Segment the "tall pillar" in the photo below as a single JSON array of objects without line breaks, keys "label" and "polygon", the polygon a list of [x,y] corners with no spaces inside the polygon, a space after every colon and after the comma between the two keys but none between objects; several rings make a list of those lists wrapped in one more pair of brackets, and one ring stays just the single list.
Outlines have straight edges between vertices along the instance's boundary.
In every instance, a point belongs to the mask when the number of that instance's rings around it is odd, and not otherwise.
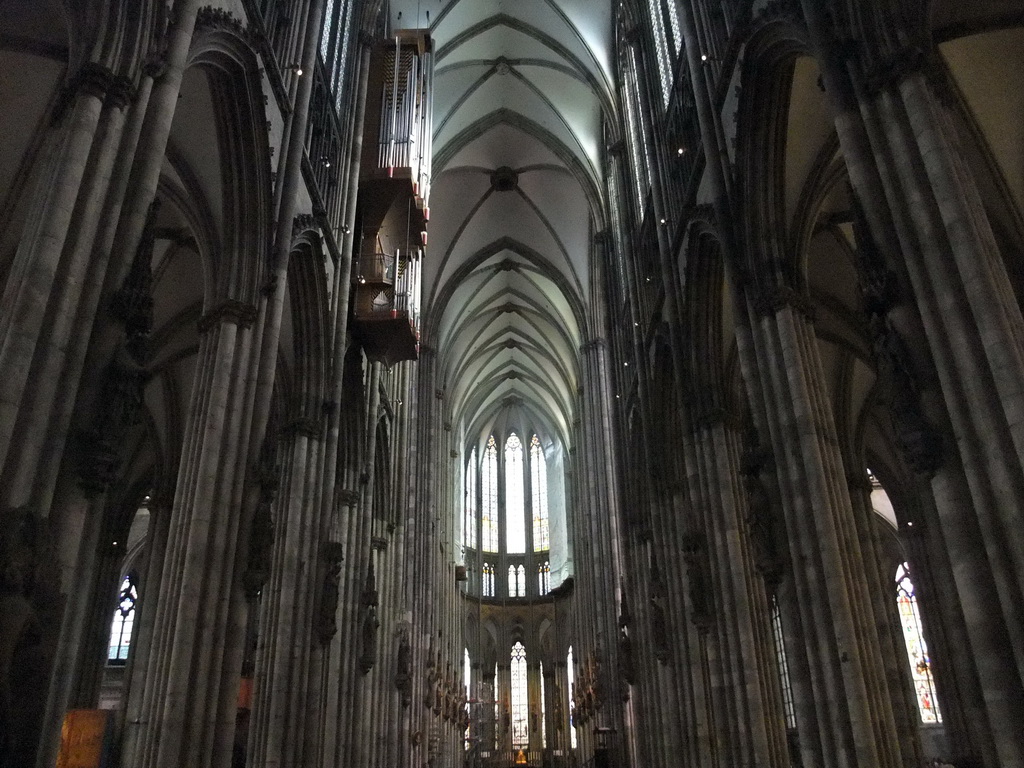
[{"label": "tall pillar", "polygon": [[231,647],[242,644],[244,637],[227,636],[232,604],[245,599],[235,568],[241,511],[241,483],[248,460],[243,434],[251,416],[254,307],[229,300],[206,316],[201,324],[202,337],[182,459],[171,514],[168,547],[156,600],[155,623],[147,665],[135,705],[137,714],[129,718],[124,763],[142,766],[184,764],[195,766],[226,765],[230,760],[230,737],[234,728],[234,709],[230,711],[230,722],[223,721],[222,698],[236,699],[240,674],[231,675],[224,665]]},{"label": "tall pillar", "polygon": [[790,554],[790,573],[797,591],[806,642],[803,649],[810,667],[812,688],[821,726],[818,734],[801,734],[801,740],[820,737],[825,765],[907,766],[894,725],[893,704],[904,698],[887,680],[881,644],[870,614],[869,572],[877,567],[861,549],[862,537],[850,498],[834,420],[812,326],[796,297],[782,289],[773,294],[748,297],[749,325],[738,328],[741,360],[757,428],[770,442],[775,459]]}]

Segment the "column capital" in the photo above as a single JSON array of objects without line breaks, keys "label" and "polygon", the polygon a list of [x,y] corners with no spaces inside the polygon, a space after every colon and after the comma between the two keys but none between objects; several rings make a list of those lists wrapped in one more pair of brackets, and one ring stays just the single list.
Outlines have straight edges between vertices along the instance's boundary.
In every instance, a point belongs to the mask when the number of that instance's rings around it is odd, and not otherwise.
[{"label": "column capital", "polygon": [[256,306],[233,299],[226,299],[201,317],[198,324],[199,333],[205,333],[220,322],[232,322],[243,328],[249,327],[255,322],[257,315]]},{"label": "column capital", "polygon": [[344,489],[337,492],[337,498],[340,504],[347,506],[355,506],[359,503],[360,495],[358,491],[348,489]]},{"label": "column capital", "polygon": [[784,285],[761,287],[751,284],[749,294],[754,311],[759,316],[772,315],[787,307],[798,312],[811,322],[815,320],[814,306],[810,300],[802,294],[789,286]]}]

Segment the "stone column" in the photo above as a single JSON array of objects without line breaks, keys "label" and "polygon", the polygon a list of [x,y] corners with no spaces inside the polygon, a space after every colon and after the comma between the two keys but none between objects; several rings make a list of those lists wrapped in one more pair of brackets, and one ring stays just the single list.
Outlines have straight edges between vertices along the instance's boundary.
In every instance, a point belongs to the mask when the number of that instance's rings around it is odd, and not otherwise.
[{"label": "stone column", "polygon": [[243,435],[251,416],[252,395],[250,359],[254,343],[252,325],[256,315],[255,307],[228,300],[201,321],[202,337],[184,447],[171,514],[168,548],[164,563],[139,718],[126,737],[125,762],[139,766],[181,764],[196,766],[228,764],[231,750],[224,754],[224,735],[234,733],[234,711],[226,723],[221,705],[222,697],[237,697],[238,677],[224,679],[226,644],[240,644],[244,638],[225,637],[233,601],[245,599],[234,569],[241,511],[240,489],[247,460]]},{"label": "stone column", "polygon": [[774,454],[787,535],[790,543],[790,568],[799,597],[814,696],[823,726],[818,734],[801,734],[801,738],[821,738],[825,765],[903,766],[905,762],[895,728],[892,703],[903,696],[887,682],[881,642],[866,607],[870,605],[869,576],[877,567],[861,550],[860,534],[849,495],[833,417],[812,326],[798,298],[782,289],[772,295],[762,294],[748,300],[749,325],[737,329],[742,365],[758,430],[769,439]]},{"label": "stone column", "polygon": [[[107,69],[89,62],[77,72],[66,93],[67,103],[39,156],[31,210],[8,276],[0,306],[0,367],[6,372],[0,387],[0,465],[5,467],[38,349],[46,350],[49,343],[64,345],[74,311],[88,254],[88,245],[78,249],[79,237],[89,241],[95,229],[95,218],[83,222],[82,217],[102,203],[121,127],[123,103],[104,114],[104,100],[108,90],[126,88]],[[12,485],[7,477],[4,503],[13,508],[26,502],[29,489]],[[49,311],[52,323],[44,322]]]},{"label": "stone column", "polygon": [[[955,586],[985,699],[984,718],[1000,762],[1024,762],[1024,742],[1010,723],[1024,718],[1024,593],[1022,587],[1024,540],[1016,523],[1024,489],[1022,462],[1021,383],[1024,379],[1024,324],[971,170],[967,167],[944,95],[953,86],[914,49],[894,50],[887,40],[870,38],[872,57],[865,63],[842,60],[826,6],[805,0],[804,11],[822,62],[827,92],[837,111],[836,124],[852,182],[870,220],[872,234],[907,278],[936,375],[951,437],[946,465],[931,473],[932,490]],[[984,735],[975,729],[973,751],[991,755]],[[904,324],[895,329],[911,342]]]},{"label": "stone column", "polygon": [[725,764],[740,764],[752,758],[756,764],[780,766],[789,764],[780,701],[765,582],[757,567],[756,548],[769,549],[770,509],[745,507],[750,503],[740,478],[739,436],[722,412],[695,415],[693,432],[688,441],[688,481],[692,503],[701,510],[711,583],[713,624],[710,637],[714,644],[723,687],[719,694],[719,724]]}]

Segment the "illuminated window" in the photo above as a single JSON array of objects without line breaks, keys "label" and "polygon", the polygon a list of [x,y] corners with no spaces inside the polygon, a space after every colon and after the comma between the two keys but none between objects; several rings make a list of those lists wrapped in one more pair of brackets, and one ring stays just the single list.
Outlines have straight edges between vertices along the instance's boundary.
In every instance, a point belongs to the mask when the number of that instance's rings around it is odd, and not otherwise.
[{"label": "illuminated window", "polygon": [[496,750],[499,742],[499,729],[498,725],[500,721],[499,714],[499,704],[498,667],[497,663],[495,663],[493,683],[493,696],[494,718],[494,728],[493,728],[495,740],[494,746]]},{"label": "illuminated window", "polygon": [[467,468],[466,480],[465,485],[466,489],[464,503],[464,546],[472,548],[477,548],[477,506],[476,502],[477,486],[477,472],[478,472],[475,447],[471,453]]},{"label": "illuminated window", "polygon": [[629,150],[637,199],[637,220],[643,219],[643,210],[648,192],[650,188],[649,170],[651,166],[643,108],[638,101],[640,97],[640,89],[637,77],[638,66],[637,61],[638,51],[632,46],[624,57],[623,68],[623,100],[625,107],[625,119]]},{"label": "illuminated window", "polygon": [[533,547],[535,552],[544,551],[550,549],[546,463],[544,452],[537,435],[534,435],[531,441],[530,455],[533,526]]},{"label": "illuminated window", "polygon": [[498,552],[498,485],[497,450],[495,441],[492,435],[488,441],[484,456],[482,472],[482,532],[483,538],[482,547],[485,552]]},{"label": "illuminated window", "polygon": [[[466,699],[465,710],[468,716],[471,714],[471,704],[469,703],[472,698],[471,693],[471,673],[472,667],[468,647],[464,651],[464,667],[463,671]],[[464,735],[464,740],[465,750],[469,751],[471,744],[471,727],[468,723]],[[466,721],[469,722],[469,717]]]},{"label": "illuminated window", "polygon": [[526,597],[525,578],[525,567],[521,564],[517,565],[510,565],[508,569],[508,593],[509,597]]},{"label": "illuminated window", "polygon": [[550,590],[550,570],[549,561],[545,561],[538,566],[538,590],[540,595],[546,595]]},{"label": "illuminated window", "polygon": [[572,749],[576,749],[578,745],[577,740],[577,734],[575,728],[575,709],[573,701],[575,694],[574,688],[575,684],[574,660],[572,647],[569,646],[567,656],[567,679],[569,696],[570,740],[570,745]]},{"label": "illuminated window", "polygon": [[125,663],[127,659],[134,623],[137,592],[132,575],[128,574],[123,581],[119,595],[118,604],[113,616],[108,648],[108,662],[115,665]]},{"label": "illuminated window", "polygon": [[672,58],[669,54],[668,44],[661,6],[661,0],[649,0],[650,15],[656,55],[663,102],[663,106],[667,108],[669,102],[673,80],[671,64]]},{"label": "illuminated window", "polygon": [[493,565],[485,562],[482,567],[482,595],[485,597],[494,597],[494,570]]},{"label": "illuminated window", "polygon": [[796,729],[796,721],[794,701],[784,644],[780,611],[777,600],[773,597],[772,604],[772,628],[775,645],[777,666],[780,679],[784,715],[787,729]]},{"label": "illuminated window", "polygon": [[511,704],[512,726],[512,745],[514,749],[525,749],[528,745],[528,698],[527,669],[525,649],[521,642],[517,642],[512,648],[511,657]]},{"label": "illuminated window", "polygon": [[666,5],[668,13],[669,25],[671,33],[674,52],[677,57],[680,53],[682,44],[682,39],[679,22],[676,0],[666,0]]},{"label": "illuminated window", "polygon": [[515,554],[526,553],[524,462],[522,443],[516,434],[512,432],[505,443],[505,508],[506,552]]},{"label": "illuminated window", "polygon": [[546,737],[546,712],[545,689],[545,683],[543,663],[540,663],[540,709],[541,731],[541,742],[542,748],[547,748]]},{"label": "illuminated window", "polygon": [[927,723],[941,723],[942,719],[933,681],[927,647],[923,637],[915,592],[909,573],[908,565],[904,563],[897,570],[896,579],[898,608],[909,660],[921,721]]}]

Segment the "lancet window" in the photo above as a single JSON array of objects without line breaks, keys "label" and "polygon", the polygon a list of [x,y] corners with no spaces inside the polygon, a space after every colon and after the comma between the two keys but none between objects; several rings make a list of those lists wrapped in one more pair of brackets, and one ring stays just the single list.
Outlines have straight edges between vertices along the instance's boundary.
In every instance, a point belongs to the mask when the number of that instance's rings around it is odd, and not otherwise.
[{"label": "lancet window", "polygon": [[498,552],[499,547],[498,534],[498,475],[496,442],[492,436],[488,441],[482,465],[482,547],[484,552]]},{"label": "lancet window", "polygon": [[513,554],[526,553],[526,546],[524,472],[524,461],[522,444],[516,433],[511,433],[505,443],[505,471],[506,489],[505,493],[506,551]]},{"label": "lancet window", "polygon": [[136,611],[137,591],[133,578],[130,573],[123,581],[119,592],[118,603],[113,615],[108,647],[108,663],[115,665],[125,663],[127,659],[130,645]]},{"label": "lancet window", "polygon": [[508,597],[526,597],[526,588],[525,567],[521,564],[517,565],[510,565],[508,569]]},{"label": "lancet window", "polygon": [[512,745],[514,749],[525,749],[528,745],[528,694],[527,669],[525,648],[521,642],[516,642],[511,651],[511,706],[512,728]]},{"label": "lancet window", "polygon": [[477,537],[477,506],[476,501],[477,495],[476,448],[471,452],[467,470],[465,486],[466,490],[464,500],[464,525],[463,529],[464,535],[463,542],[465,546],[475,548]]},{"label": "lancet window", "polygon": [[796,721],[794,700],[784,643],[780,610],[777,600],[772,598],[772,612],[771,621],[776,653],[776,660],[780,682],[783,704],[783,711],[787,729],[796,729]]},{"label": "lancet window", "polygon": [[575,750],[578,746],[578,742],[575,724],[575,708],[574,704],[575,692],[575,674],[573,652],[572,646],[569,646],[567,654],[567,678],[569,698],[570,736],[570,747]]},{"label": "lancet window", "polygon": [[662,0],[649,0],[649,5],[651,24],[663,103],[663,107],[667,108],[670,99],[673,80],[673,69],[672,62],[674,57],[670,55],[665,23],[661,5]]},{"label": "lancet window", "polygon": [[482,567],[482,593],[484,597],[494,597],[494,568],[492,564],[485,562]]},{"label": "lancet window", "polygon": [[530,457],[533,524],[533,547],[535,552],[545,551],[550,548],[548,502],[548,489],[546,463],[543,450],[539,438],[535,433],[531,440]]},{"label": "lancet window", "polygon": [[904,563],[898,567],[896,576],[897,598],[900,620],[903,631],[921,721],[925,723],[941,723],[942,720],[932,675],[928,650],[923,636],[915,591],[910,576],[908,565]]},{"label": "lancet window", "polygon": [[540,711],[541,733],[541,740],[542,748],[547,748],[546,733],[546,710],[545,687],[545,683],[543,663],[541,663],[539,671],[540,687]]},{"label": "lancet window", "polygon": [[[550,590],[551,517],[547,455],[539,433],[529,430],[529,441],[522,439],[520,430],[511,430],[502,434],[492,434],[486,439],[479,462],[477,445],[469,449],[464,484],[462,543],[466,550],[466,565],[481,563],[480,595],[490,598],[503,597],[520,598],[547,594]],[[495,577],[499,573],[507,574],[507,582],[496,582]]]}]

